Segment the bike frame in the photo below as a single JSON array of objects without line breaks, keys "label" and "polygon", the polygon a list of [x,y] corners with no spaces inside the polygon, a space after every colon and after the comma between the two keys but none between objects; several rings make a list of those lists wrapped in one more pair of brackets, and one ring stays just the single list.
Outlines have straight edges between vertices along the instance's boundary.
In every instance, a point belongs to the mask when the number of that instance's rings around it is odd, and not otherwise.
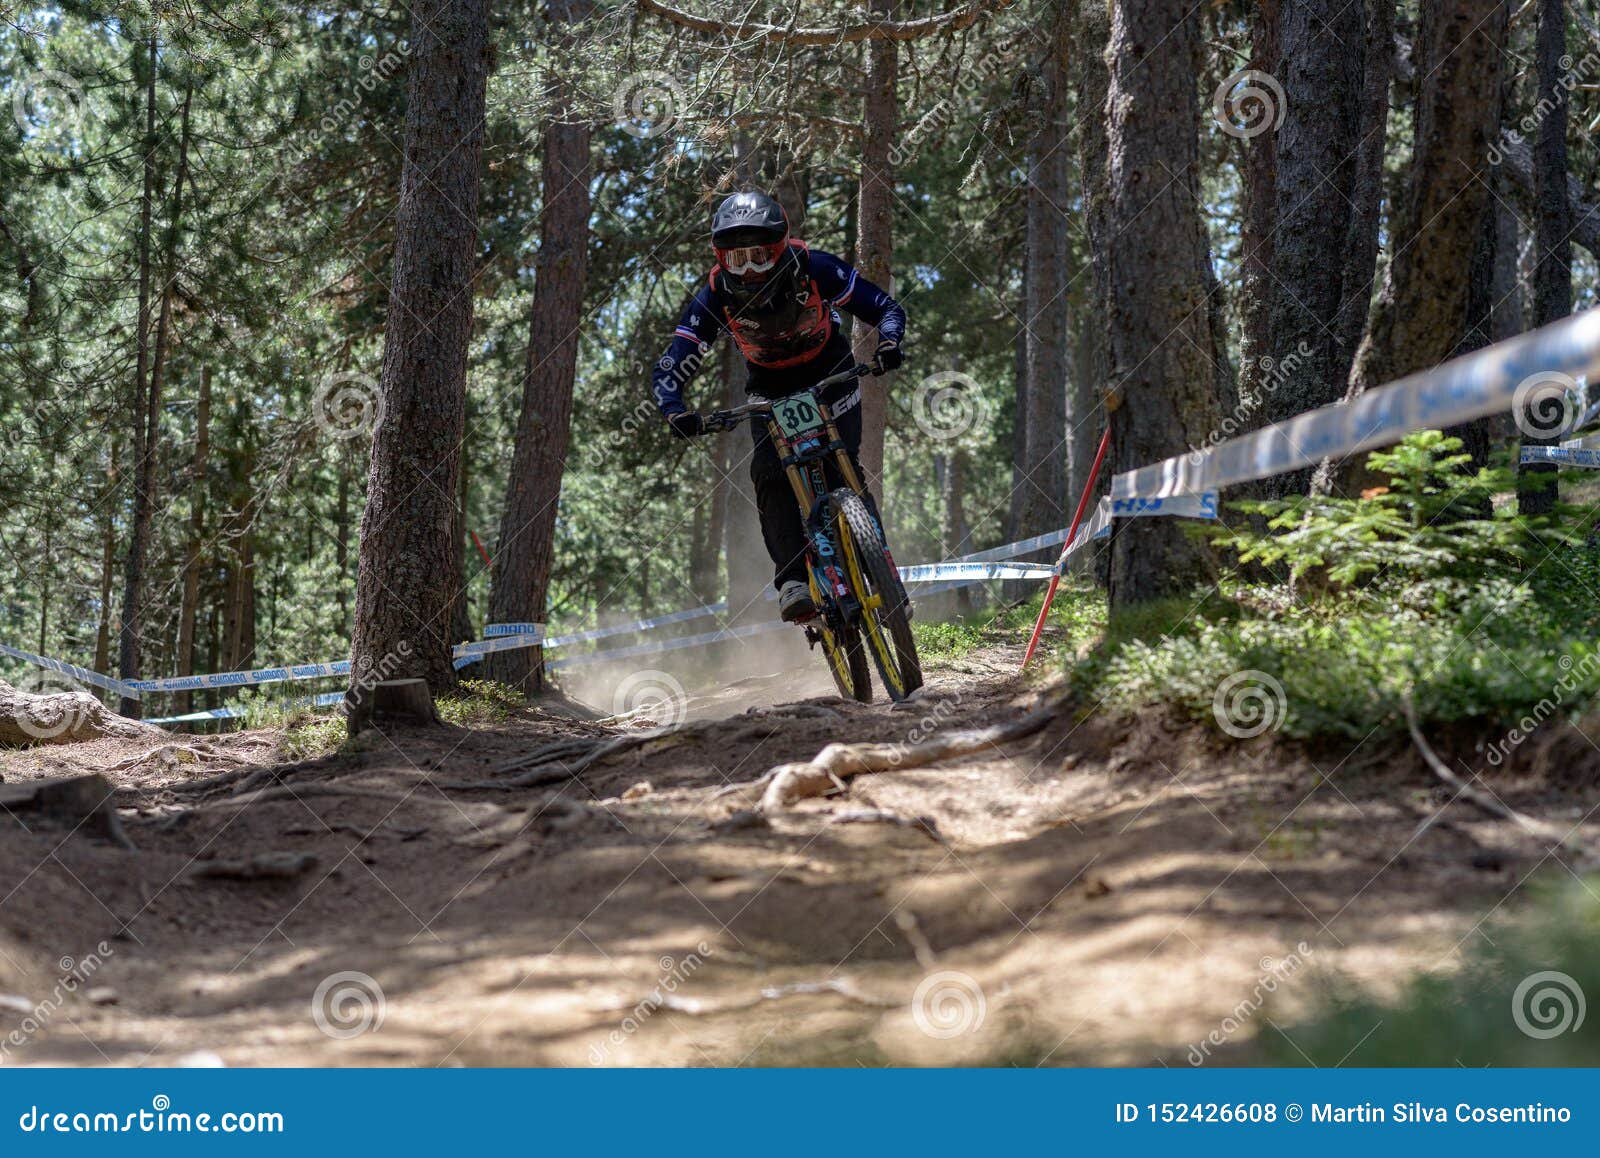
[{"label": "bike frame", "polygon": [[808,564],[815,592],[823,597],[822,612],[835,628],[850,620],[858,609],[853,591],[842,569],[845,565],[820,513],[828,489],[825,465],[830,457],[847,486],[872,506],[867,490],[838,431],[830,407],[821,401],[820,394],[830,387],[852,381],[872,372],[869,365],[857,365],[786,398],[808,395],[823,420],[817,431],[791,439],[781,428],[772,410],[786,399],[749,403],[708,416],[707,429],[728,430],[745,421],[763,420],[796,496],[808,542]]}]

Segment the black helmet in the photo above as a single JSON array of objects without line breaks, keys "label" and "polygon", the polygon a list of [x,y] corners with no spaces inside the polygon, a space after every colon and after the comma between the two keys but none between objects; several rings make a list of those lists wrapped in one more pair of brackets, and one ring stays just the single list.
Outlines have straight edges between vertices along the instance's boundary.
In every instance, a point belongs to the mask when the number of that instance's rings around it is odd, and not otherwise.
[{"label": "black helmet", "polygon": [[712,244],[719,250],[745,245],[780,243],[788,240],[789,224],[784,208],[773,198],[762,192],[748,191],[736,193],[726,198],[717,208],[712,219]]}]

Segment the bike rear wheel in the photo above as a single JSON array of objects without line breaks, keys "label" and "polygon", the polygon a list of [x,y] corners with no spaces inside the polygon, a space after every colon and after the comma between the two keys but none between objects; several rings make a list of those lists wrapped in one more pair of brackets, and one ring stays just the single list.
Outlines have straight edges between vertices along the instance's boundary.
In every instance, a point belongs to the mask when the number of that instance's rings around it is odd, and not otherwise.
[{"label": "bike rear wheel", "polygon": [[863,499],[852,490],[838,490],[830,497],[838,516],[840,538],[851,583],[862,606],[861,632],[889,698],[898,702],[923,685],[923,676],[910,622],[908,597],[890,558],[876,520]]}]

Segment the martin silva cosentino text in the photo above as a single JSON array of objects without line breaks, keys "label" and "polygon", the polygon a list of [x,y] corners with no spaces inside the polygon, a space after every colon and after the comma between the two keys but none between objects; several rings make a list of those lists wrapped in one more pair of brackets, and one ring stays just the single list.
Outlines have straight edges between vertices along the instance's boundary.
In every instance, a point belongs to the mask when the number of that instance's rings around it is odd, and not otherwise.
[{"label": "martin silva cosentino text", "polygon": [[1454,1122],[1458,1123],[1509,1124],[1565,1123],[1570,1121],[1570,1110],[1565,1107],[1547,1107],[1540,1103],[1512,1106],[1486,1106],[1463,1103],[1448,1108],[1442,1105],[1411,1102],[1397,1103],[1387,1108],[1370,1103],[1340,1106],[1329,1103],[1311,1104],[1309,1117],[1312,1123],[1384,1123],[1409,1124]]}]

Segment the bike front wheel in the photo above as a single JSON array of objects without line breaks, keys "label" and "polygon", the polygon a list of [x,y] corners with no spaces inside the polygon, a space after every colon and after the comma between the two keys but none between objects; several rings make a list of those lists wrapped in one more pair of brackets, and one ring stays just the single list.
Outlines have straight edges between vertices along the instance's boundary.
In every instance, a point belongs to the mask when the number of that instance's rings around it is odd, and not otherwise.
[{"label": "bike front wheel", "polygon": [[850,581],[861,606],[861,633],[889,697],[898,703],[923,685],[923,676],[910,623],[909,600],[887,550],[877,521],[863,499],[852,490],[838,490],[831,497],[838,520],[839,536]]}]

